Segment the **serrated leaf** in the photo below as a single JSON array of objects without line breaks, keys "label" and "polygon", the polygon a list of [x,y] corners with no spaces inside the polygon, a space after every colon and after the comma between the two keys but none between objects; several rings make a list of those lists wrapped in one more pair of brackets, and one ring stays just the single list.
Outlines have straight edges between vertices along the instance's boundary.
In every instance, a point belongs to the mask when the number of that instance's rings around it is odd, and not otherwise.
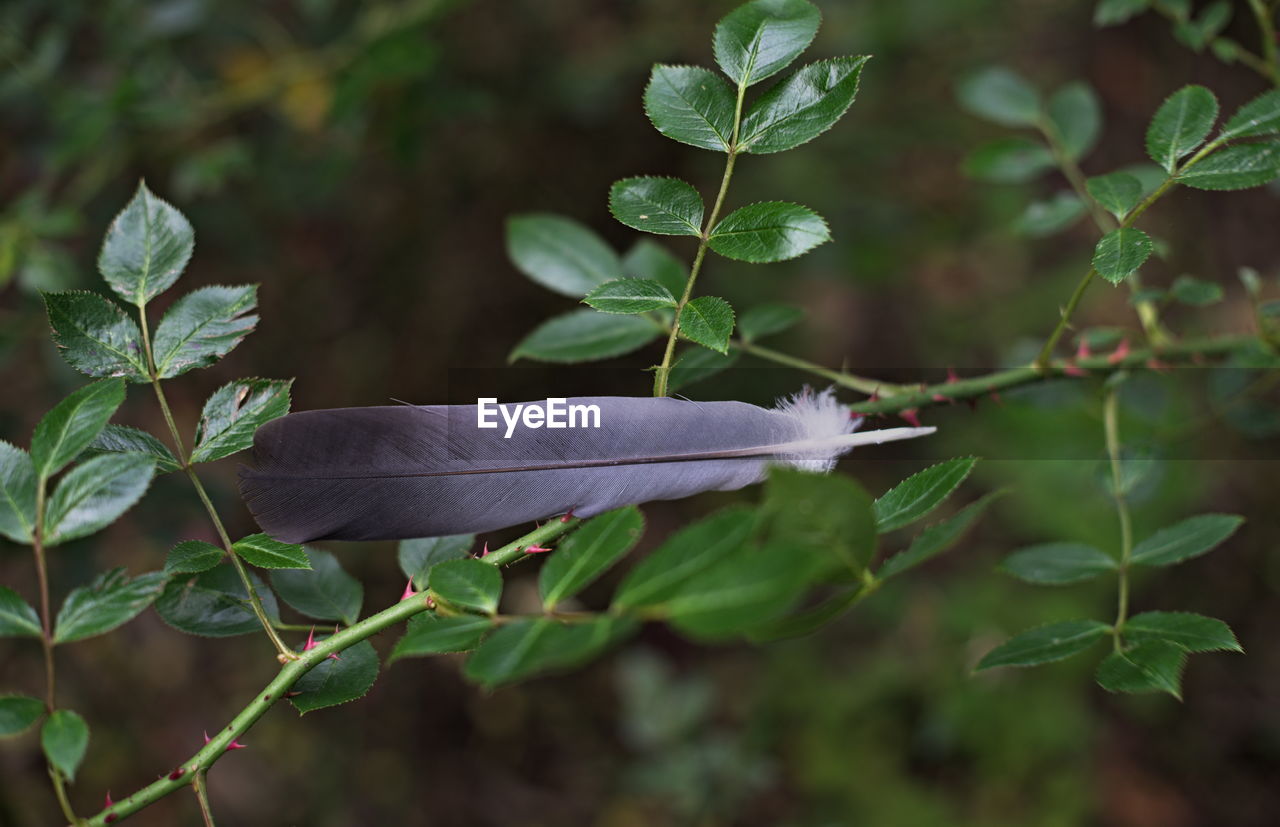
[{"label": "serrated leaf", "polygon": [[1226,191],[1250,188],[1268,183],[1280,176],[1280,140],[1243,144],[1220,149],[1194,165],[1177,177],[1179,183],[1201,190]]},{"label": "serrated leaf", "polygon": [[313,619],[340,621],[348,625],[354,624],[358,619],[363,600],[363,588],[359,581],[345,571],[334,555],[322,550],[303,548],[310,565],[310,570],[279,570],[271,572],[271,582],[278,596],[294,609]]},{"label": "serrated leaf", "polygon": [[56,473],[77,457],[101,431],[123,401],[125,394],[125,383],[119,379],[106,379],[81,387],[67,396],[39,421],[32,436],[31,457],[37,477],[46,478]]},{"label": "serrated leaf", "polygon": [[876,525],[871,497],[850,477],[817,473],[791,468],[772,468],[767,479],[762,509],[768,536],[786,543],[810,549],[825,557],[839,561],[850,570],[858,574],[868,565],[876,547]]},{"label": "serrated leaf", "polygon": [[644,313],[664,308],[674,308],[677,303],[674,297],[663,285],[655,281],[637,278],[624,278],[606,283],[595,289],[584,298],[583,302],[600,311],[606,313],[627,315]]},{"label": "serrated leaf", "polygon": [[744,341],[751,342],[772,335],[783,332],[793,326],[804,318],[805,312],[797,307],[779,304],[763,304],[749,309],[740,315],[738,323],[739,334]]},{"label": "serrated leaf", "polygon": [[1244,517],[1222,514],[1206,514],[1192,517],[1159,531],[1136,545],[1131,554],[1133,564],[1161,566],[1176,564],[1202,555],[1212,550],[1229,538],[1244,521]]},{"label": "serrated leaf", "polygon": [[821,21],[821,14],[815,6],[804,0],[754,0],[735,9],[720,20],[716,27],[713,40],[713,49],[717,63],[733,82],[745,87],[771,76],[788,65],[807,48],[815,36]]},{"label": "serrated leaf", "polygon": [[728,302],[721,298],[710,296],[703,296],[692,300],[686,304],[680,316],[681,333],[689,340],[723,354],[727,353],[729,341],[734,325],[734,313]]},{"label": "serrated leaf", "polygon": [[1198,279],[1188,275],[1181,275],[1171,284],[1170,293],[1178,302],[1197,307],[1203,307],[1222,301],[1224,294],[1223,288],[1218,284]]},{"label": "serrated leaf", "polygon": [[1046,107],[1046,113],[1057,134],[1062,147],[1068,157],[1073,160],[1080,160],[1094,147],[1100,134],[1102,120],[1101,107],[1096,93],[1089,84],[1077,81],[1064,85],[1051,96]]},{"label": "serrated leaf", "polygon": [[68,643],[104,634],[131,620],[154,602],[167,582],[166,574],[151,572],[129,580],[124,567],[99,574],[89,585],[76,588],[69,593],[57,615],[54,639],[57,644]]},{"label": "serrated leaf", "polygon": [[1111,231],[1098,242],[1095,248],[1092,264],[1097,273],[1117,285],[1142,266],[1151,254],[1153,247],[1150,237],[1141,230],[1125,227]]},{"label": "serrated leaf", "polygon": [[36,472],[30,455],[21,449],[0,439],[0,534],[17,543],[28,544],[32,542],[35,519],[37,488]]},{"label": "serrated leaf", "polygon": [[375,683],[379,669],[378,656],[369,640],[364,640],[342,651],[337,658],[326,658],[310,670],[295,683],[292,690],[300,694],[289,697],[291,704],[302,714],[356,700],[366,695]]},{"label": "serrated leaf", "polygon": [[157,473],[166,473],[177,470],[180,466],[176,458],[166,445],[154,436],[142,430],[126,426],[108,424],[90,443],[82,454],[84,458],[109,454],[140,453],[151,457],[155,465]]},{"label": "serrated leaf", "polygon": [[194,230],[185,217],[174,207],[151,193],[145,183],[141,183],[133,199],[114,219],[107,232],[97,265],[102,276],[116,293],[131,304],[142,305],[175,283],[187,264],[194,249]]},{"label": "serrated leaf", "polygon": [[622,277],[621,265],[615,252],[597,234],[577,221],[562,216],[546,213],[532,213],[509,217],[506,227],[506,244],[508,256],[516,267],[531,280],[555,292],[574,298],[581,298],[600,284]]},{"label": "serrated leaf", "polygon": [[1220,620],[1188,612],[1167,612],[1155,611],[1140,614],[1127,619],[1123,629],[1124,637],[1136,643],[1148,640],[1160,640],[1172,643],[1190,652],[1227,651],[1244,652],[1227,623]]},{"label": "serrated leaf", "polygon": [[1258,96],[1239,108],[1222,130],[1220,137],[1226,139],[1271,135],[1280,133],[1280,90],[1273,89]]},{"label": "serrated leaf", "polygon": [[603,616],[585,622],[565,623],[546,618],[523,620],[502,626],[484,641],[468,660],[464,671],[468,678],[488,688],[521,680],[542,672],[574,666],[593,657],[634,630],[638,624],[629,619]]},{"label": "serrated leaf", "polygon": [[2,695],[0,699],[0,737],[10,737],[20,734],[28,729],[38,721],[45,711],[44,703],[35,698],[19,695]]},{"label": "serrated leaf", "polygon": [[698,67],[659,64],[654,66],[644,94],[644,105],[647,116],[660,133],[674,140],[705,149],[728,152],[732,141],[736,100],[734,91],[724,79],[709,70]]},{"label": "serrated leaf", "polygon": [[676,178],[643,176],[624,179],[614,183],[609,192],[609,209],[616,219],[628,227],[655,234],[701,236],[704,206],[698,191],[685,181]]},{"label": "serrated leaf", "polygon": [[668,380],[668,391],[673,394],[680,389],[696,382],[709,378],[734,365],[740,357],[740,352],[736,350],[721,354],[703,347],[688,347],[672,367]]},{"label": "serrated leaf", "polygon": [[432,613],[413,616],[408,622],[406,632],[396,644],[388,658],[388,665],[403,657],[420,656],[467,651],[475,649],[495,625],[491,618],[474,615],[442,616]]},{"label": "serrated leaf", "polygon": [[958,541],[968,529],[981,515],[990,503],[1000,496],[1002,492],[992,492],[964,508],[952,517],[926,528],[915,538],[907,549],[889,558],[876,573],[877,578],[883,579],[897,575],[931,559],[946,551]]},{"label": "serrated leaf", "polygon": [[862,593],[861,587],[854,587],[838,593],[826,599],[816,606],[771,620],[751,629],[747,633],[747,639],[753,642],[763,642],[809,635],[843,615],[856,603]]},{"label": "serrated leaf", "polygon": [[78,465],[61,479],[49,500],[45,517],[46,543],[50,546],[94,533],[111,523],[136,503],[145,492],[153,476],[154,464],[151,457],[141,454],[111,454],[92,458]]},{"label": "serrated leaf", "polygon": [[0,637],[41,637],[40,620],[34,609],[15,591],[5,586],[0,586]]},{"label": "serrated leaf", "polygon": [[982,69],[967,76],[958,86],[957,95],[960,105],[972,114],[1001,125],[1013,127],[1034,125],[1040,116],[1040,103],[1038,93],[1022,76],[1005,67],[996,66]]},{"label": "serrated leaf", "polygon": [[553,552],[539,573],[539,594],[546,610],[551,612],[557,604],[575,596],[596,580],[627,553],[638,541],[644,529],[644,518],[634,505],[597,516],[578,529]]},{"label": "serrated leaf", "polygon": [[1095,201],[1120,221],[1139,203],[1143,195],[1142,183],[1135,177],[1123,172],[1114,172],[1106,175],[1092,177],[1086,180],[1086,187],[1089,194]]},{"label": "serrated leaf", "polygon": [[743,507],[731,507],[683,528],[632,569],[616,591],[612,604],[615,611],[625,611],[662,603],[675,593],[681,583],[743,548],[755,526],[755,512]]},{"label": "serrated leaf", "polygon": [[178,300],[166,313],[156,330],[153,340],[153,352],[158,375],[162,378],[175,377],[192,369],[210,366],[239,344],[256,327],[258,316],[250,312],[257,307],[257,285],[238,286],[211,286],[198,289]]},{"label": "serrated leaf", "polygon": [[1085,203],[1073,193],[1063,191],[1057,194],[1050,199],[1031,203],[1014,224],[1015,231],[1028,236],[1037,238],[1050,235],[1068,227],[1086,213]]},{"label": "serrated leaf", "polygon": [[87,750],[89,738],[89,727],[82,717],[74,711],[63,709],[53,711],[44,722],[41,732],[41,742],[43,751],[50,763],[70,781],[74,781],[76,772]]},{"label": "serrated leaf", "polygon": [[431,569],[428,580],[429,587],[433,595],[459,608],[473,610],[490,615],[496,613],[502,590],[503,582],[500,571],[494,566],[473,557],[441,562]]},{"label": "serrated leaf", "polygon": [[629,250],[622,262],[623,273],[626,277],[652,280],[661,284],[673,295],[680,295],[684,289],[689,269],[687,264],[674,256],[666,247],[648,238],[642,238]]},{"label": "serrated leaf", "polygon": [[1049,148],[1026,137],[1015,136],[997,139],[981,146],[969,155],[964,162],[964,172],[977,180],[995,183],[1019,183],[1029,181],[1056,165]]},{"label": "serrated leaf", "polygon": [[121,308],[104,297],[88,291],[43,293],[54,343],[63,359],[76,370],[94,377],[122,377],[134,382],[149,381],[139,326]]},{"label": "serrated leaf", "polygon": [[945,461],[925,469],[907,478],[875,501],[874,508],[879,533],[886,533],[907,525],[925,516],[942,502],[968,477],[977,461],[976,457],[962,457]]},{"label": "serrated leaf", "polygon": [[168,554],[164,567],[164,574],[170,575],[199,573],[214,568],[225,559],[225,552],[222,548],[203,541],[189,540],[178,543]]},{"label": "serrated leaf", "polygon": [[806,143],[831,128],[848,109],[856,96],[862,67],[870,57],[860,56],[821,61],[805,66],[767,91],[749,108],[742,121],[738,146],[739,151],[762,154],[784,151]]},{"label": "serrated leaf", "polygon": [[1157,111],[1146,132],[1146,146],[1149,157],[1171,174],[1175,171],[1180,160],[1201,145],[1207,137],[1218,115],[1218,103],[1213,94],[1203,86],[1189,85],[1170,95]]},{"label": "serrated leaf", "polygon": [[276,540],[263,533],[258,533],[243,538],[232,544],[232,551],[247,562],[260,568],[271,569],[311,569],[310,562],[306,553],[301,545],[284,543]]},{"label": "serrated leaf", "polygon": [[[228,563],[190,577],[172,578],[155,603],[156,611],[167,624],[184,633],[208,637],[227,637],[250,633],[258,630],[260,625],[250,606],[247,593],[233,568]],[[269,619],[279,621],[278,607],[274,594],[254,572],[248,574]]]},{"label": "serrated leaf", "polygon": [[1144,11],[1149,7],[1151,0],[1100,0],[1095,7],[1093,18],[1093,24],[1098,27],[1103,27],[1117,25],[1125,22]]},{"label": "serrated leaf", "polygon": [[251,447],[255,431],[267,422],[287,414],[290,402],[289,391],[293,380],[270,380],[254,378],[233,381],[216,390],[205,403],[196,429],[196,443],[191,454],[192,464],[213,461]]},{"label": "serrated leaf", "polygon": [[1149,692],[1166,692],[1180,699],[1181,676],[1187,657],[1186,650],[1174,644],[1159,640],[1147,640],[1122,651],[1113,652],[1103,659],[1097,670],[1096,679],[1100,686],[1110,692],[1140,693]]},{"label": "serrated leaf", "polygon": [[511,353],[510,361],[526,358],[546,362],[569,363],[601,360],[630,353],[651,342],[660,335],[661,329],[649,320],[636,316],[606,314],[590,309],[581,309],[546,320],[524,338]]},{"label": "serrated leaf", "polygon": [[398,544],[398,562],[403,573],[412,580],[415,588],[421,590],[427,587],[429,571],[437,564],[447,560],[460,559],[467,556],[475,542],[475,534],[467,534],[404,540]]},{"label": "serrated leaf", "polygon": [[1095,547],[1074,543],[1048,543],[1029,547],[1012,554],[1000,564],[999,569],[1026,582],[1047,585],[1063,585],[1086,581],[1103,574],[1116,571],[1119,565],[1113,558]]},{"label": "serrated leaf", "polygon": [[780,261],[797,257],[830,239],[830,233],[824,220],[815,212],[799,205],[783,202],[761,202],[738,209],[725,218],[713,229],[709,242],[712,249],[729,258],[756,263]]},{"label": "serrated leaf", "polygon": [[1043,625],[1019,634],[994,649],[981,659],[975,670],[979,671],[999,666],[1032,666],[1065,659],[1088,649],[1110,633],[1110,627],[1103,623],[1092,620],[1070,620]]}]

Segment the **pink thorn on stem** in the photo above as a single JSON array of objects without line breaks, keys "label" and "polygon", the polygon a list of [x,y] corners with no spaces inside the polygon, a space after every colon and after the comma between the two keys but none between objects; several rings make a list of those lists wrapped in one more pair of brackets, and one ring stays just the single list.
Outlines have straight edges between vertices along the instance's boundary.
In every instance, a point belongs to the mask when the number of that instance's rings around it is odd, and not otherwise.
[{"label": "pink thorn on stem", "polygon": [[958,382],[959,378],[955,371],[953,367],[948,367],[947,372],[947,377],[946,382],[949,384],[953,384]]},{"label": "pink thorn on stem", "polygon": [[413,588],[413,580],[410,578],[404,590],[400,599],[401,602],[414,596],[418,593]]},{"label": "pink thorn on stem", "polygon": [[209,736],[207,735],[207,731],[203,731],[203,736],[204,744],[209,744],[210,740]]},{"label": "pink thorn on stem", "polygon": [[1076,355],[1077,360],[1089,358],[1092,354],[1087,341],[1085,339],[1081,339],[1078,345]]},{"label": "pink thorn on stem", "polygon": [[186,770],[182,767],[178,767],[170,773],[167,777],[170,780],[178,780],[185,774]]},{"label": "pink thorn on stem", "polygon": [[1128,338],[1122,340],[1113,352],[1108,356],[1107,360],[1109,364],[1114,365],[1119,363],[1129,356],[1130,352],[1130,348]]},{"label": "pink thorn on stem", "polygon": [[918,410],[913,408],[900,411],[899,416],[904,420],[914,427],[922,427],[921,423],[918,416]]},{"label": "pink thorn on stem", "polygon": [[946,402],[953,402],[956,401],[940,393],[934,393],[932,396],[932,400],[939,403]]},{"label": "pink thorn on stem", "polygon": [[114,806],[114,800],[113,802],[109,789],[106,793],[104,805],[104,809]]},{"label": "pink thorn on stem", "polygon": [[487,541],[485,541],[480,557],[486,557],[490,552]]},{"label": "pink thorn on stem", "polygon": [[247,748],[248,745],[245,745],[239,742],[237,738],[233,738],[232,742],[229,743],[226,748],[226,751],[232,751]]},{"label": "pink thorn on stem", "polygon": [[1066,376],[1079,377],[1087,376],[1087,371],[1076,364],[1072,363],[1066,363],[1063,368],[1063,372]]},{"label": "pink thorn on stem", "polygon": [[306,652],[314,649],[317,645],[314,639],[315,626],[312,626],[309,632],[308,637],[303,647],[302,651]]},{"label": "pink thorn on stem", "polygon": [[544,553],[549,552],[553,549],[546,547],[542,547],[535,544],[526,547],[523,549],[524,553],[529,554]]},{"label": "pink thorn on stem", "polygon": [[566,523],[573,519],[574,515],[573,509],[571,509],[563,515],[560,519],[561,523]]}]

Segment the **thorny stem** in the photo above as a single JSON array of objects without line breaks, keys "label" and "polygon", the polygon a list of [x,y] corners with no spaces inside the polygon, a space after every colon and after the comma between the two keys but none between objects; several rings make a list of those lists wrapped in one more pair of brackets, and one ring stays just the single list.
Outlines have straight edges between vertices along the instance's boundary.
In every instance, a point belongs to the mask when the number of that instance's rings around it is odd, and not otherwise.
[{"label": "thorny stem", "polygon": [[[313,648],[297,654],[295,659],[283,664],[276,676],[223,728],[211,736],[207,744],[173,770],[147,786],[97,813],[85,823],[93,827],[115,824],[184,786],[203,782],[203,776],[224,754],[231,743],[244,734],[312,668],[328,658],[384,630],[428,610],[426,595],[419,595],[399,602],[315,644]],[[498,567],[525,558],[525,547],[550,541],[576,528],[581,521],[571,517],[567,520],[555,519],[479,559]]]},{"label": "thorny stem", "polygon": [[1118,652],[1122,645],[1124,625],[1127,619],[1129,607],[1129,573],[1133,543],[1133,536],[1131,518],[1123,487],[1123,462],[1118,424],[1118,390],[1111,387],[1104,400],[1104,423],[1106,444],[1110,465],[1113,494],[1119,519],[1121,535],[1121,553],[1118,571],[1118,604],[1117,615],[1113,628],[1114,647]]},{"label": "thorny stem", "polygon": [[730,346],[753,356],[798,369],[829,380],[838,385],[869,395],[891,396],[903,390],[902,386],[866,377],[851,374],[826,368],[814,363],[740,339],[731,342]]}]

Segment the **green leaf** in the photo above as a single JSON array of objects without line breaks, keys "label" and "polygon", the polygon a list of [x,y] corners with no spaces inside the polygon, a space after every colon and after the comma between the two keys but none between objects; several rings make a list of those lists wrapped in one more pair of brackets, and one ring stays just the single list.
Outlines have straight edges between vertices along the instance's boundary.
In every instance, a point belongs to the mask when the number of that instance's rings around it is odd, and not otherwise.
[{"label": "green leaf", "polygon": [[18,593],[8,587],[0,586],[0,637],[41,637],[40,620],[34,609],[22,599]]},{"label": "green leaf", "polygon": [[749,86],[774,74],[787,66],[807,48],[815,36],[821,21],[821,14],[815,6],[804,0],[754,0],[737,8],[721,19],[715,29],[713,47],[717,63],[733,82],[742,87]]},{"label": "green leaf", "polygon": [[210,366],[240,343],[256,327],[258,316],[250,312],[257,307],[257,285],[239,286],[211,286],[198,289],[178,300],[166,313],[156,330],[153,341],[153,351],[157,372],[161,378],[171,378],[193,369]]},{"label": "green leaf", "polygon": [[264,569],[310,569],[311,565],[307,555],[301,545],[284,543],[276,540],[262,532],[244,537],[233,544],[232,549],[237,555],[250,564]]},{"label": "green leaf", "polygon": [[114,521],[137,502],[145,492],[153,476],[154,466],[151,457],[141,454],[112,454],[92,458],[78,465],[62,478],[50,498],[45,517],[46,544],[53,545],[92,534]]},{"label": "green leaf", "polygon": [[20,734],[36,723],[44,713],[45,709],[44,703],[37,699],[20,695],[2,695],[0,699],[0,737],[8,737]]},{"label": "green leaf", "polygon": [[620,180],[611,187],[609,195],[609,207],[616,220],[629,227],[651,233],[669,235],[701,236],[704,206],[701,197],[693,186],[677,178],[644,176]]},{"label": "green leaf", "polygon": [[747,638],[752,642],[763,642],[809,635],[843,615],[853,606],[864,593],[862,587],[853,587],[831,596],[814,607],[780,617],[751,628],[747,633]]},{"label": "green leaf", "polygon": [[1268,183],[1280,176],[1280,141],[1272,141],[1237,145],[1216,151],[1178,176],[1178,182],[1197,189],[1215,191],[1225,191],[1251,188]]},{"label": "green leaf", "polygon": [[1071,620],[1043,625],[1019,634],[994,649],[981,659],[975,670],[979,671],[999,666],[1032,666],[1068,658],[1085,650],[1110,633],[1110,626],[1094,620]]},{"label": "green leaf", "polygon": [[637,278],[625,278],[605,283],[584,297],[583,302],[604,313],[619,314],[639,314],[663,308],[674,308],[677,303],[673,295],[661,284],[655,281]]},{"label": "green leaf", "polygon": [[734,313],[728,302],[721,298],[710,296],[704,296],[692,300],[686,305],[680,315],[681,333],[689,340],[723,354],[727,354],[729,341],[734,325]]},{"label": "green leaf", "polygon": [[1159,531],[1136,545],[1132,552],[1131,559],[1134,564],[1165,566],[1174,564],[1203,555],[1221,544],[1233,534],[1244,521],[1244,517],[1224,514],[1207,514],[1192,517]]},{"label": "green leaf", "polygon": [[1094,147],[1100,134],[1102,120],[1101,107],[1096,93],[1089,84],[1082,82],[1072,82],[1061,87],[1050,97],[1046,109],[1046,113],[1067,156],[1073,160],[1080,160]]},{"label": "green leaf", "polygon": [[30,455],[21,449],[0,439],[0,534],[17,543],[31,544],[35,519],[37,482],[35,470]]},{"label": "green leaf", "polygon": [[828,559],[835,559],[854,573],[861,573],[869,563],[876,546],[876,525],[871,498],[855,481],[845,476],[816,473],[792,468],[772,468],[767,480],[762,511],[765,517],[769,537],[815,551]]},{"label": "green leaf", "polygon": [[883,534],[909,524],[925,516],[942,502],[968,477],[977,461],[976,457],[962,457],[949,460],[927,468],[907,478],[875,501],[874,507],[878,531]]},{"label": "green leaf", "polygon": [[1095,8],[1093,19],[1094,25],[1098,27],[1114,26],[1125,22],[1144,11],[1149,7],[1151,0],[1099,0]]},{"label": "green leaf", "polygon": [[712,249],[728,258],[757,263],[780,261],[797,257],[830,239],[830,233],[824,220],[815,212],[799,205],[783,202],[760,202],[736,210],[719,223],[713,230],[709,242]]},{"label": "green leaf", "polygon": [[724,79],[709,70],[697,67],[658,64],[654,66],[644,94],[644,105],[647,116],[660,133],[677,141],[710,150],[728,152],[732,140],[736,99],[734,91]]},{"label": "green leaf", "polygon": [[388,665],[403,657],[419,656],[468,651],[475,649],[494,626],[494,622],[491,618],[475,615],[441,616],[431,612],[409,618],[405,635],[397,642],[388,659]]},{"label": "green leaf", "polygon": [[1180,275],[1173,283],[1170,289],[1171,295],[1181,303],[1197,307],[1205,307],[1221,301],[1224,295],[1223,288],[1218,284],[1198,279],[1188,275]]},{"label": "green leaf", "polygon": [[1140,181],[1132,175],[1122,172],[1114,172],[1106,175],[1092,177],[1086,180],[1086,187],[1090,196],[1120,221],[1139,203],[1143,195],[1143,188]]},{"label": "green leaf", "polygon": [[858,90],[861,71],[869,56],[859,56],[820,61],[805,66],[767,91],[752,105],[743,118],[738,146],[741,152],[764,154],[788,150],[807,142],[831,128],[850,107]]},{"label": "green leaf", "polygon": [[888,559],[876,573],[877,578],[882,580],[904,572],[946,551],[956,543],[985,510],[1003,492],[992,492],[969,505],[951,517],[925,529],[915,538],[907,549]]},{"label": "green leaf", "polygon": [[344,570],[334,555],[322,550],[304,548],[311,570],[279,570],[271,572],[271,582],[279,597],[300,613],[314,619],[340,621],[348,625],[354,624],[358,619],[363,600],[363,586]]},{"label": "green leaf", "polygon": [[1031,237],[1044,237],[1064,229],[1077,221],[1086,211],[1085,205],[1081,199],[1073,193],[1063,191],[1046,201],[1038,201],[1030,204],[1014,224],[1015,231]]},{"label": "green leaf", "polygon": [[1137,644],[1130,648],[1109,654],[1099,665],[1096,674],[1097,683],[1107,691],[1128,693],[1165,692],[1181,699],[1180,683],[1187,656],[1186,650],[1174,644],[1159,640],[1149,640]]},{"label": "green leaf", "polygon": [[1119,228],[1106,234],[1096,245],[1092,263],[1095,270],[1102,276],[1117,285],[1142,266],[1151,254],[1153,247],[1150,237],[1144,231],[1133,228]]},{"label": "green leaf", "polygon": [[629,250],[622,262],[622,269],[625,277],[646,279],[660,283],[674,296],[682,294],[688,274],[688,265],[677,258],[665,247],[648,238],[642,238]]},{"label": "green leaf", "polygon": [[51,713],[42,726],[41,735],[42,748],[50,763],[70,781],[74,781],[76,772],[87,750],[89,738],[89,727],[80,715],[71,710],[59,709]]},{"label": "green leaf", "polygon": [[1168,172],[1173,173],[1177,168],[1179,160],[1193,151],[1202,144],[1210,132],[1218,113],[1218,103],[1213,94],[1203,86],[1189,85],[1170,95],[1157,111],[1146,132],[1146,146],[1149,157]]},{"label": "green leaf", "polygon": [[115,292],[129,303],[141,306],[175,283],[188,263],[194,249],[194,230],[185,217],[174,207],[153,195],[144,183],[140,183],[137,193],[125,208],[117,215],[108,229],[98,261],[99,272]]},{"label": "green leaf", "polygon": [[76,588],[69,593],[57,615],[54,642],[60,644],[72,642],[104,634],[131,620],[154,602],[167,582],[167,575],[157,572],[144,574],[130,580],[123,566],[98,575],[89,585]]},{"label": "green leaf", "polygon": [[518,344],[509,357],[510,361],[526,358],[546,362],[569,363],[601,360],[630,353],[651,342],[661,334],[660,328],[648,320],[637,316],[605,314],[591,309],[580,309],[547,320],[537,327]]},{"label": "green leaf", "polygon": [[109,424],[95,437],[82,454],[83,458],[110,454],[139,453],[150,456],[155,464],[157,473],[166,473],[176,470],[180,467],[178,461],[166,445],[154,436],[142,430],[126,426]]},{"label": "green leaf", "polygon": [[482,643],[466,662],[465,673],[468,678],[488,688],[521,680],[541,672],[575,666],[595,656],[633,631],[638,624],[627,618],[600,617],[585,622],[565,623],[546,618],[524,620],[502,626]]},{"label": "green leaf", "polygon": [[735,350],[724,355],[702,347],[694,347],[686,350],[679,358],[669,374],[668,389],[672,393],[695,382],[704,380],[734,365],[740,357],[740,353]]},{"label": "green leaf", "polygon": [[432,568],[429,575],[429,588],[434,596],[457,607],[492,615],[496,613],[503,586],[502,573],[495,567],[474,557],[440,562]]},{"label": "green leaf", "polygon": [[94,377],[122,377],[135,382],[148,381],[148,370],[144,356],[140,331],[136,322],[118,306],[101,295],[86,291],[43,293],[54,342],[60,355],[76,370]]},{"label": "green leaf", "polygon": [[720,561],[741,551],[755,527],[755,512],[745,507],[730,507],[680,530],[632,569],[616,591],[612,604],[615,611],[626,611],[662,603],[675,593],[682,583]]},{"label": "green leaf", "polygon": [[621,265],[615,252],[594,232],[578,222],[562,216],[545,213],[532,213],[509,217],[506,227],[506,243],[508,256],[516,267],[531,280],[555,292],[574,298],[581,298],[597,286],[621,276]]},{"label": "green leaf", "polygon": [[164,567],[164,574],[170,575],[199,573],[213,568],[224,561],[225,553],[223,549],[204,541],[189,540],[178,543],[168,554]]},{"label": "green leaf", "polygon": [[46,478],[56,473],[77,457],[95,438],[123,401],[125,394],[125,383],[119,379],[106,379],[81,387],[62,400],[37,423],[32,439],[31,456],[37,477]]},{"label": "green leaf", "polygon": [[1227,123],[1219,136],[1224,139],[1231,139],[1280,134],[1280,89],[1274,89],[1260,95],[1239,108]]},{"label": "green leaf", "polygon": [[238,452],[252,446],[253,436],[257,429],[268,422],[288,413],[290,401],[289,393],[292,380],[270,380],[254,378],[233,381],[216,390],[205,403],[196,431],[196,443],[191,455],[191,463],[209,462]]},{"label": "green leaf", "polygon": [[788,305],[776,304],[762,304],[745,311],[738,319],[739,334],[744,341],[751,342],[785,331],[803,319],[805,314],[802,309]]},{"label": "green leaf", "polygon": [[999,569],[1026,582],[1048,585],[1064,585],[1090,580],[1100,575],[1116,571],[1119,565],[1113,558],[1095,547],[1073,543],[1048,543],[1029,547],[1012,554],[1000,564]]},{"label": "green leaf", "polygon": [[437,564],[444,561],[467,557],[475,541],[475,534],[467,534],[404,540],[398,544],[398,562],[403,573],[412,580],[415,588],[421,590],[427,587],[429,572]]},{"label": "green leaf", "polygon": [[1173,30],[1175,37],[1186,46],[1196,52],[1200,52],[1215,39],[1230,21],[1232,10],[1229,0],[1217,0],[1205,7],[1194,20],[1182,19],[1175,23]]},{"label": "green leaf", "polygon": [[639,510],[634,505],[597,516],[575,532],[553,552],[539,573],[539,594],[546,610],[551,612],[557,604],[575,596],[601,576],[636,544],[643,532],[644,520]]},{"label": "green leaf", "polygon": [[964,171],[970,176],[978,180],[994,183],[1022,183],[1033,179],[1056,165],[1049,149],[1040,143],[1025,137],[1016,136],[997,139],[981,146],[967,157],[964,163]]},{"label": "green leaf", "polygon": [[[190,577],[172,578],[155,603],[156,611],[167,624],[184,633],[208,637],[229,637],[258,631],[260,625],[249,604],[247,593],[234,569],[228,563]],[[274,595],[254,572],[249,572],[249,576],[269,618],[275,621],[279,620],[278,606]]]},{"label": "green leaf", "polygon": [[996,66],[983,69],[968,75],[958,86],[957,94],[960,105],[972,114],[1001,125],[1014,127],[1035,125],[1040,115],[1040,103],[1038,93],[1022,76],[1007,68]]},{"label": "green leaf", "polygon": [[301,694],[289,697],[290,703],[302,714],[356,700],[366,695],[375,683],[379,669],[378,656],[369,640],[364,640],[342,651],[337,658],[326,658],[301,677],[293,686],[293,691]]},{"label": "green leaf", "polygon": [[1126,620],[1123,630],[1124,637],[1136,643],[1148,640],[1160,640],[1170,642],[1190,652],[1227,651],[1244,652],[1228,625],[1221,620],[1187,612],[1167,612],[1155,611],[1140,614]]}]

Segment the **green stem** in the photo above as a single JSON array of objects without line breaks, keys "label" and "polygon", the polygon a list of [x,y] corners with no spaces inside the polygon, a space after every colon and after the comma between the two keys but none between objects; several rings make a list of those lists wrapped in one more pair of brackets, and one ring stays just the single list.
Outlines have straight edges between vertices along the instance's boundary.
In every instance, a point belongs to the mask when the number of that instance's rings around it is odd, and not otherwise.
[{"label": "green stem", "polygon": [[47,479],[42,475],[37,481],[35,521],[33,528],[33,550],[38,583],[41,627],[41,641],[44,657],[46,681],[46,694],[45,703],[47,711],[51,713],[56,709],[55,696],[56,692],[54,650],[52,629],[50,592],[47,573],[47,562],[44,546],[44,525],[46,506]]},{"label": "green stem", "polygon": [[1114,647],[1118,651],[1122,647],[1124,626],[1128,616],[1129,606],[1129,570],[1131,563],[1133,540],[1132,521],[1123,488],[1123,462],[1118,423],[1118,391],[1113,387],[1107,393],[1104,403],[1104,424],[1106,445],[1110,463],[1113,494],[1119,519],[1121,535],[1121,553],[1118,572],[1118,605],[1116,621],[1113,626]]},{"label": "green stem", "polygon": [[204,827],[215,827],[215,823],[207,792],[207,770],[199,770],[193,773],[192,784],[193,793],[197,799],[203,821]]},{"label": "green stem", "polygon": [[74,825],[80,825],[84,823],[75,813],[67,794],[61,771],[49,763],[48,770],[59,806],[68,823]]},{"label": "green stem", "polygon": [[801,370],[829,380],[838,385],[869,395],[891,396],[903,389],[903,386],[871,378],[851,374],[826,368],[812,362],[742,340],[735,340],[730,343],[732,347],[756,357]]},{"label": "green stem", "polygon": [[1250,8],[1253,13],[1259,28],[1262,54],[1261,67],[1252,67],[1270,80],[1273,85],[1280,87],[1280,58],[1277,47],[1275,26],[1270,12],[1261,0],[1247,0]]}]

